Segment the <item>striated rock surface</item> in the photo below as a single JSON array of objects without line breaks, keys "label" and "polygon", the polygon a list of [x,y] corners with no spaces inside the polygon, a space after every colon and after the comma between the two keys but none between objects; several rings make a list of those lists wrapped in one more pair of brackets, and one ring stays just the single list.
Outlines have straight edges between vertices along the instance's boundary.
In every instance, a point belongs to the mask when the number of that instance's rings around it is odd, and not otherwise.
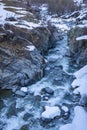
[{"label": "striated rock surface", "polygon": [[45,63],[43,58],[39,52],[31,42],[25,39],[21,36],[20,35],[16,35],[10,30],[8,34],[8,30],[4,30],[2,27],[0,34],[0,85],[1,83],[0,88],[11,88],[17,85],[18,86],[26,86],[30,84],[31,84],[39,79],[43,76],[43,71]]}]

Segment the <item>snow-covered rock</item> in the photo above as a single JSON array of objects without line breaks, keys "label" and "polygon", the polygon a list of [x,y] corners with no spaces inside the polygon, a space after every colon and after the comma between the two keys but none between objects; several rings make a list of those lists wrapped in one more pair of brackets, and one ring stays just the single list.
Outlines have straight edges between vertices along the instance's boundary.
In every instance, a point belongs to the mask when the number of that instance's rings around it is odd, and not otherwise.
[{"label": "snow-covered rock", "polygon": [[28,91],[27,87],[23,87],[22,86],[21,91],[26,92]]},{"label": "snow-covered rock", "polygon": [[75,108],[75,116],[72,123],[71,124],[67,124],[61,127],[59,130],[87,130],[87,113],[82,107],[78,106],[76,107]]},{"label": "snow-covered rock", "polygon": [[73,91],[80,92],[81,95],[87,94],[87,65],[85,66],[78,71],[74,73],[74,74],[76,78],[73,82],[72,85],[73,89],[74,88],[77,86],[79,87],[77,88]]},{"label": "snow-covered rock", "polygon": [[68,113],[66,112],[69,112],[69,110],[67,106],[62,106],[61,108],[64,112]]},{"label": "snow-covered rock", "polygon": [[54,119],[56,117],[61,115],[61,113],[60,108],[56,106],[51,106],[53,107],[49,106],[45,106],[45,111],[42,113],[41,118],[42,116],[42,120],[48,119],[49,120]]},{"label": "snow-covered rock", "polygon": [[85,35],[83,36],[77,37],[76,40],[78,41],[83,40],[87,40],[87,35]]}]

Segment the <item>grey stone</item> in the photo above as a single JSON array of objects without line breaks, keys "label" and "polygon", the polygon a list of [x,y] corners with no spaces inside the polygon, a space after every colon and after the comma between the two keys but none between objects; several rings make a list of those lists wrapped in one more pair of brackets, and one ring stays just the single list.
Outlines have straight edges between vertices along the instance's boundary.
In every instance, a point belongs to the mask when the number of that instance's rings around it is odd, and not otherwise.
[{"label": "grey stone", "polygon": [[30,113],[26,113],[23,118],[24,121],[26,121],[30,118],[34,116]]},{"label": "grey stone", "polygon": [[54,94],[54,90],[49,87],[46,87],[42,89],[41,92],[42,93],[47,93],[53,95]]}]

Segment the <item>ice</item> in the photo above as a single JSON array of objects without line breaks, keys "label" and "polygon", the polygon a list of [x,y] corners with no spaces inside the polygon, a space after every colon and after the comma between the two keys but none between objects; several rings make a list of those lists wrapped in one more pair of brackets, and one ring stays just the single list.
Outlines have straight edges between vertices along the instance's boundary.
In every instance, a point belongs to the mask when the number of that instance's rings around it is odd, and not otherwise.
[{"label": "ice", "polygon": [[55,106],[51,107],[49,106],[45,106],[45,111],[43,112],[41,117],[43,118],[41,119],[54,119],[54,117],[59,116],[60,116],[61,112],[59,108],[60,107]]},{"label": "ice", "polygon": [[70,124],[65,125],[60,128],[59,130],[87,130],[87,113],[82,107],[78,106],[76,106],[75,109],[75,116],[72,123]]}]

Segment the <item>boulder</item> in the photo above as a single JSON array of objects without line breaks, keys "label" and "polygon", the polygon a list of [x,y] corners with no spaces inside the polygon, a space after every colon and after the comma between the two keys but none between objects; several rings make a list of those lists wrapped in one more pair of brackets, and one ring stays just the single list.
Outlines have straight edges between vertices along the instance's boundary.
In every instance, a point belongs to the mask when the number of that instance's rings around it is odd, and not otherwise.
[{"label": "boulder", "polygon": [[13,34],[16,36],[24,37],[22,38],[25,39],[33,43],[33,44],[40,52],[42,54],[46,52],[47,52],[47,51],[49,47],[49,39],[51,35],[50,30],[46,27],[41,26],[43,27],[40,26],[40,27],[33,28],[35,29],[29,29],[31,30],[27,29],[18,27],[14,25],[9,24],[5,24],[4,27],[6,30],[10,30],[15,33]]},{"label": "boulder", "polygon": [[43,58],[39,52],[33,44],[29,41],[23,38],[22,36],[18,35],[17,37],[15,34],[12,38],[9,33],[9,37],[7,37],[7,32],[6,34],[5,32],[6,36],[2,42],[0,42],[0,84],[1,84],[0,88],[5,88],[10,89],[8,88],[12,89],[12,86],[16,86],[16,85],[24,87],[28,85],[33,83],[39,79],[43,76],[43,70],[45,66],[45,62]]},{"label": "boulder", "polygon": [[20,27],[6,23],[4,26],[4,27],[6,30],[10,30],[10,31],[14,32],[15,37],[16,36],[19,36],[27,40],[28,40],[33,43],[34,46],[39,50],[41,54],[45,54],[48,50],[49,49],[55,46],[55,42],[61,39],[62,39],[62,34],[61,36],[60,30],[59,30],[55,27],[51,25],[47,27],[42,26],[44,25],[35,28],[33,29],[20,28]]},{"label": "boulder", "polygon": [[79,64],[83,64],[83,65],[87,63],[87,43],[86,45],[87,41],[87,38],[84,38],[82,37],[87,36],[87,27],[75,26],[77,27],[72,28],[68,33],[68,43],[70,50],[72,54],[75,58],[76,62]]}]

